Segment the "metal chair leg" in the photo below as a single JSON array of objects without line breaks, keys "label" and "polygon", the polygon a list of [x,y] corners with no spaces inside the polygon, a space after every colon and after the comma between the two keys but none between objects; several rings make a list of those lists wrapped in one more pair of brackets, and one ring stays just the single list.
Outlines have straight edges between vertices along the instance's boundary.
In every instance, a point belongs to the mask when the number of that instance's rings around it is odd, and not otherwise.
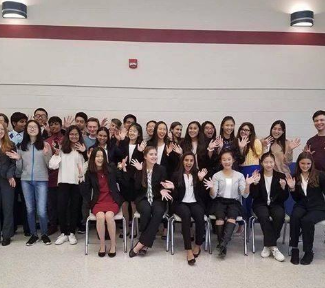
[{"label": "metal chair leg", "polygon": [[135,217],[132,218],[131,233],[131,249],[133,249],[134,245],[134,229],[135,221]]},{"label": "metal chair leg", "polygon": [[208,233],[209,243],[209,254],[212,254],[212,250],[211,235],[211,231],[212,225],[210,219],[208,219],[209,227]]},{"label": "metal chair leg", "polygon": [[255,241],[255,225],[256,219],[255,217],[251,220],[252,234],[252,252],[254,253],[256,252]]},{"label": "metal chair leg", "polygon": [[207,251],[208,249],[208,232],[209,226],[207,220],[205,223],[205,239],[204,250]]},{"label": "metal chair leg", "polygon": [[170,234],[170,219],[167,219],[167,230],[166,245],[166,252],[170,251],[169,250]]},{"label": "metal chair leg", "polygon": [[88,255],[88,251],[89,239],[89,219],[87,219],[86,224],[86,229],[85,244],[85,255]]},{"label": "metal chair leg", "polygon": [[248,255],[247,246],[247,224],[246,220],[243,219],[244,225],[244,255],[246,256]]},{"label": "metal chair leg", "polygon": [[174,255],[174,221],[175,221],[172,217],[170,226],[171,228],[171,255]]},{"label": "metal chair leg", "polygon": [[128,252],[127,251],[127,240],[126,225],[126,220],[124,216],[123,216],[122,220],[123,224],[123,241],[124,241],[123,245],[124,249],[124,253]]},{"label": "metal chair leg", "polygon": [[287,225],[289,223],[285,222],[284,225],[283,233],[283,237],[282,244],[285,244],[286,235]]}]

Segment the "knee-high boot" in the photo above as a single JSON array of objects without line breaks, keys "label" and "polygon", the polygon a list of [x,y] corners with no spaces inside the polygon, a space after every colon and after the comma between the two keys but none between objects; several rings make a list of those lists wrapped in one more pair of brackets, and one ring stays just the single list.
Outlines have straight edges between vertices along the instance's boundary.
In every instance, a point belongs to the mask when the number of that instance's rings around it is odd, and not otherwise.
[{"label": "knee-high boot", "polygon": [[235,223],[227,222],[225,225],[224,230],[224,234],[222,242],[221,242],[219,255],[222,259],[223,258],[226,256],[227,250],[227,245],[231,239],[233,233],[236,226],[236,224]]}]

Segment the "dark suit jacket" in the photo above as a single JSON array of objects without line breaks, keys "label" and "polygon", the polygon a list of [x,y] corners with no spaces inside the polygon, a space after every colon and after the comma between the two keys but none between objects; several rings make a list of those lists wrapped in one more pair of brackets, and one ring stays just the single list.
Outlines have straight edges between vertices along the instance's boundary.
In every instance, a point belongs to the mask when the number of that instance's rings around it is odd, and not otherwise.
[{"label": "dark suit jacket", "polygon": [[[275,171],[274,170],[271,185],[270,197],[271,203],[270,201],[270,206],[275,205],[279,205],[284,208],[284,203],[289,197],[288,187],[286,184],[285,190],[282,189],[280,183],[279,184],[280,179],[285,179],[285,174]],[[258,184],[250,184],[250,194],[253,199],[253,209],[259,206],[263,206],[267,205],[267,192],[265,182],[264,174],[261,172],[261,178]]]},{"label": "dark suit jacket", "polygon": [[[97,175],[97,173],[91,173],[88,169],[85,176],[85,182],[80,184],[81,189],[81,193],[83,197],[88,204],[91,210],[97,202],[100,194],[99,185]],[[119,191],[117,184],[117,177],[119,178],[121,174],[116,168],[113,164],[109,164],[108,169],[108,177],[107,177],[109,189],[113,199],[118,205],[120,207],[124,201]]]},{"label": "dark suit jacket", "polygon": [[[6,179],[7,179],[11,178],[15,176],[16,164],[16,160],[12,159],[11,159],[4,153],[3,153],[0,148],[0,177]],[[16,148],[13,142],[11,142],[13,148],[11,149],[15,151],[16,151]]]},{"label": "dark suit jacket", "polygon": [[[161,184],[160,183],[166,180],[166,172],[165,168],[161,165],[155,164],[153,168],[152,175],[151,183],[152,185],[152,191],[154,200],[162,201],[161,200],[161,196],[160,192],[163,188]],[[147,182],[145,188],[142,184],[142,174],[147,172],[142,170],[140,172],[138,169],[135,175],[135,189],[137,196],[135,202],[137,203],[141,201],[142,199],[146,198],[147,190]]]},{"label": "dark suit jacket", "polygon": [[[291,192],[292,197],[295,201],[297,206],[302,206],[308,210],[318,210],[325,211],[325,198],[324,200],[325,192],[325,173],[320,171],[319,172],[319,186],[317,187],[311,187],[308,183],[307,190],[307,197],[305,194],[300,184],[297,183],[295,187],[295,191]],[[296,183],[297,181],[297,176],[296,178]]]}]

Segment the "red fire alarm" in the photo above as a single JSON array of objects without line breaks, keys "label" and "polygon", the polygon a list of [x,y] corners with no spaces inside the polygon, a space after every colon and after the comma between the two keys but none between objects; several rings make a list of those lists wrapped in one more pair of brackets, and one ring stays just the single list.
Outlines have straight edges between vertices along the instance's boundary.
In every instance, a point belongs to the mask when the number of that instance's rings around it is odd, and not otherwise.
[{"label": "red fire alarm", "polygon": [[138,66],[138,60],[136,59],[129,59],[129,68],[134,69],[136,69]]}]

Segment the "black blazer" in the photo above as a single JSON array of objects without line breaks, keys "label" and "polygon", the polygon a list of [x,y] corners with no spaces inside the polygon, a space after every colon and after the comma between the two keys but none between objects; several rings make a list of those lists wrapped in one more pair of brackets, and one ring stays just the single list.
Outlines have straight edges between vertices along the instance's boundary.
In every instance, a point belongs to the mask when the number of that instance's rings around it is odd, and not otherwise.
[{"label": "black blazer", "polygon": [[[307,197],[305,194],[300,184],[296,183],[295,188],[295,189],[296,190],[291,192],[292,197],[296,203],[295,205],[302,206],[308,210],[318,210],[325,211],[325,198],[324,200],[325,192],[325,173],[320,171],[319,172],[319,186],[317,187],[311,187],[308,183],[307,188]],[[297,176],[296,178],[296,182],[297,182]]]},{"label": "black blazer", "polygon": [[[178,171],[173,175],[172,180],[175,188],[172,193],[173,199],[173,205],[176,205],[182,202],[186,192],[186,189],[184,177],[182,177],[182,182],[178,184],[179,175]],[[199,180],[197,176],[196,186],[195,184],[194,189],[194,195],[197,203],[200,204],[204,209],[203,199],[202,201],[204,190],[203,182]],[[193,178],[195,177],[192,174]]]},{"label": "black blazer", "polygon": [[[86,203],[90,206],[88,207],[92,209],[97,202],[100,194],[99,185],[97,175],[97,173],[92,173],[88,170],[85,175],[85,182],[80,184],[81,189],[81,193]],[[117,204],[120,207],[124,201],[119,191],[117,184],[117,178],[122,181],[121,175],[114,165],[115,164],[109,164],[108,169],[108,177],[107,177],[109,189],[113,199]]]},{"label": "black blazer", "polygon": [[[270,199],[270,206],[275,205],[279,205],[284,208],[284,202],[289,198],[288,186],[286,185],[284,191],[281,187],[279,182],[281,178],[285,180],[285,175],[282,173],[273,170],[273,176],[271,184]],[[264,174],[261,172],[261,178],[258,184],[250,184],[250,194],[253,199],[253,206],[252,204],[253,209],[260,206],[267,206],[267,192],[265,182]]]},{"label": "black blazer", "polygon": [[[0,177],[6,179],[7,179],[11,178],[15,176],[16,164],[16,160],[12,159],[10,159],[5,153],[4,154],[0,148]],[[11,142],[13,148],[11,149],[15,151],[16,151],[16,148],[13,142]]]},{"label": "black blazer", "polygon": [[[160,192],[163,188],[164,189],[160,183],[166,180],[166,172],[165,168],[161,165],[155,164],[153,168],[152,175],[152,179],[151,179],[153,198],[155,200],[162,201]],[[141,170],[140,172],[138,169],[135,175],[135,191],[137,196],[135,200],[135,204],[146,198],[147,191],[147,187],[142,186],[142,173],[146,173],[146,171]]]}]

